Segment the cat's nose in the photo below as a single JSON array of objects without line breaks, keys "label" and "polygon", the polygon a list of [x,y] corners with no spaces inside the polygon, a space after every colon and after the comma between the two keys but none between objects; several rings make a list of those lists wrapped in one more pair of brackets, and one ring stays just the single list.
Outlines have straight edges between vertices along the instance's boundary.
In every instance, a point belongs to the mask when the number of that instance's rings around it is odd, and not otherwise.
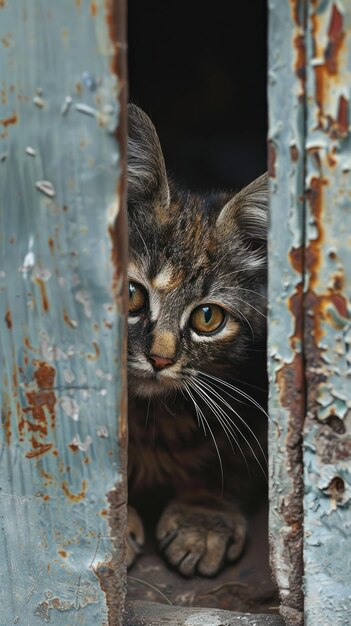
[{"label": "cat's nose", "polygon": [[174,364],[174,360],[170,358],[155,354],[150,354],[149,356],[148,354],[148,359],[151,363],[155,371],[159,371],[170,366]]}]

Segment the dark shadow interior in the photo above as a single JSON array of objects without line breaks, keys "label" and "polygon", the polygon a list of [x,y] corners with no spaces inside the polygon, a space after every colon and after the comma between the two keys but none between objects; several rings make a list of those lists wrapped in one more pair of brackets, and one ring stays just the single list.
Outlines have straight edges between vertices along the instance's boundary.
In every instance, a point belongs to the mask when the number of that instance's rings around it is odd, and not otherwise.
[{"label": "dark shadow interior", "polygon": [[[180,0],[176,2],[128,0],[129,87],[130,99],[150,115],[158,131],[168,169],[177,181],[193,191],[238,189],[248,183],[266,170],[267,107],[266,100],[266,3],[261,0],[246,2]],[[159,557],[151,539],[144,555],[130,571],[129,599],[144,599],[165,602],[163,594],[174,604],[215,607],[250,612],[276,612],[278,603],[268,564],[267,508],[250,520],[250,541],[244,557],[213,580],[197,578],[189,581],[168,569]]]}]

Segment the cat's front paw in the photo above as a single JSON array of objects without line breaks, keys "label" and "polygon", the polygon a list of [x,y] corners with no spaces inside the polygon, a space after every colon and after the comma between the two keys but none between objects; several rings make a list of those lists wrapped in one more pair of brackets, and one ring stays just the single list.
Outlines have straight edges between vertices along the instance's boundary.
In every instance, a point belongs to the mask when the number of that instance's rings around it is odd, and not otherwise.
[{"label": "cat's front paw", "polygon": [[127,566],[129,569],[136,559],[141,553],[143,549],[145,537],[144,536],[144,531],[143,524],[139,515],[133,507],[128,506],[127,530],[126,537],[126,546]]},{"label": "cat's front paw", "polygon": [[242,514],[236,510],[214,510],[209,508],[191,505],[173,501],[166,509],[160,519],[157,529],[157,538],[159,546],[168,562],[185,576],[191,576],[198,573],[204,576],[212,576],[218,573],[226,560],[235,561],[242,553],[246,538],[247,524]]}]

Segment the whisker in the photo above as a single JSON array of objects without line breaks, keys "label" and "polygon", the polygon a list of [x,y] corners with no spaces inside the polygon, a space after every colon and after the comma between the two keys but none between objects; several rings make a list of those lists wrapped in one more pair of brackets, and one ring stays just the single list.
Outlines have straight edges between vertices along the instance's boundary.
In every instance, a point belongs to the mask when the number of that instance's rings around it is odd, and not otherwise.
[{"label": "whisker", "polygon": [[259,296],[260,297],[264,298],[264,299],[268,300],[268,297],[266,295],[256,291],[239,286],[238,288],[242,291],[245,291]]},{"label": "whisker", "polygon": [[[212,388],[209,384],[204,381],[198,380],[197,383],[204,385],[206,389],[212,393],[231,411],[235,414],[247,429],[253,437],[265,461],[266,465],[268,464],[268,461],[262,446],[254,432],[251,428],[234,408]],[[251,445],[245,436],[234,421],[230,420],[229,416],[226,416],[237,430],[243,438],[250,449],[259,466],[264,474],[267,479],[267,475]]]},{"label": "whisker", "polygon": [[229,310],[231,309],[237,312],[238,315],[243,318],[248,325],[251,331],[253,343],[255,342],[255,338],[254,333],[252,326],[250,322],[247,318],[242,311],[233,305],[232,304]]},{"label": "whisker", "polygon": [[255,385],[252,384],[237,378],[237,377],[234,378],[234,380],[247,386],[252,388],[263,392],[267,394],[267,390],[266,388]]},{"label": "whisker", "polygon": [[[198,370],[198,373],[223,385],[231,389],[235,392],[244,397],[252,403],[257,408],[269,419],[271,419],[269,415],[257,401],[248,394],[237,387],[211,374]],[[225,392],[229,395],[235,399],[237,399],[228,392]]]},{"label": "whisker", "polygon": [[162,596],[167,602],[170,606],[173,606],[173,604],[161,590],[155,586],[148,582],[138,578],[128,575],[127,574],[127,579],[128,579],[135,582],[141,583],[151,588]]},{"label": "whisker", "polygon": [[135,228],[136,229],[143,244],[145,250],[146,256],[147,259],[150,260],[150,254],[148,246],[147,246],[144,238],[135,220],[133,220],[133,228]]},{"label": "whisker", "polygon": [[178,417],[175,412],[174,412],[170,409],[166,403],[166,402],[161,400],[161,404],[163,405],[167,412],[175,418],[177,419]]},{"label": "whisker", "polygon": [[197,392],[217,418],[230,444],[233,453],[235,453],[232,443],[230,439],[229,435],[231,435],[241,454],[245,462],[248,472],[250,477],[250,471],[248,463],[244,453],[237,438],[235,433],[232,428],[232,424],[240,434],[242,434],[235,423],[231,421],[224,411],[221,406],[212,399],[202,388],[197,386],[195,382],[201,382],[192,380],[192,386],[196,385],[197,389],[196,390]]},{"label": "whisker", "polygon": [[[193,379],[189,384],[199,395],[201,398],[214,414],[217,418],[222,426],[228,438],[228,432],[231,434],[236,444],[239,445],[239,443],[234,432],[232,430],[230,426],[228,426],[226,422],[222,422],[222,416],[226,418],[226,416],[220,406],[215,403],[212,398],[209,397],[204,390],[199,387],[196,383]],[[235,452],[234,448],[232,447],[232,443],[229,438],[230,444],[232,448],[233,452]]]},{"label": "whisker", "polygon": [[[200,411],[201,418],[205,423],[210,433],[215,446],[220,466],[221,478],[221,495],[223,495],[224,485],[224,477],[223,466],[221,457],[218,446],[211,428],[209,425],[208,421],[205,416],[200,407],[198,407],[199,413]],[[189,384],[186,384],[187,392],[188,390],[189,395],[193,401],[195,407],[198,406],[189,388]]]},{"label": "whisker", "polygon": [[258,309],[255,307],[250,303],[240,298],[236,297],[236,299],[245,304],[253,309],[263,317],[266,319],[267,319],[267,316]]},{"label": "whisker", "polygon": [[[268,463],[264,452],[261,445],[253,431],[251,429],[236,411],[218,394],[214,391],[211,387],[207,386],[208,391],[214,394],[219,400],[223,402],[225,406],[233,412],[248,429],[253,436],[262,454],[266,464]],[[225,414],[227,420],[233,425],[244,440],[247,445],[260,468],[266,479],[267,479],[267,474],[250,443],[238,426],[234,421],[230,419],[228,415]],[[203,385],[205,381],[201,381]]]},{"label": "whisker", "polygon": [[148,402],[146,417],[144,428],[146,429],[148,425],[149,413],[150,409],[151,397],[149,397]]}]

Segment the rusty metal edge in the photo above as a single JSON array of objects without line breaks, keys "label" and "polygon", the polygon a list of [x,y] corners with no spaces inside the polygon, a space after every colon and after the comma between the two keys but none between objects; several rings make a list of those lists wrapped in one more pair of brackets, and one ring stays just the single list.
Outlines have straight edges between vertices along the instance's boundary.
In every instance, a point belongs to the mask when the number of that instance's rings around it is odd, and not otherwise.
[{"label": "rusty metal edge", "polygon": [[[305,46],[306,4],[304,0],[292,0],[282,3],[271,0],[269,4],[269,39],[270,47],[269,88],[270,122],[268,147],[271,203],[269,274],[269,294],[270,314],[269,337],[270,409],[271,418],[269,440],[270,478],[270,544],[272,569],[278,585],[281,600],[280,611],[288,626],[303,626],[303,487],[302,432],[305,414],[305,388],[303,334],[304,214],[304,185],[305,163],[304,149],[305,133]],[[280,236],[284,224],[285,233]],[[282,119],[282,109],[286,115]]]},{"label": "rusty metal edge", "polygon": [[111,41],[114,46],[115,51],[111,66],[112,72],[116,75],[119,86],[119,119],[116,135],[119,147],[119,182],[117,191],[118,203],[117,214],[114,222],[109,229],[112,245],[112,260],[114,273],[112,289],[122,318],[121,334],[123,341],[121,356],[122,360],[121,401],[119,420],[119,465],[121,480],[117,487],[108,493],[109,509],[109,523],[114,543],[113,555],[110,563],[97,570],[101,588],[105,592],[108,611],[108,626],[121,626],[125,609],[126,587],[126,566],[125,531],[127,523],[127,450],[128,442],[127,409],[127,325],[128,299],[127,286],[128,238],[128,228],[126,208],[127,188],[127,100],[128,96],[127,81],[126,0],[106,0],[106,17]]}]

